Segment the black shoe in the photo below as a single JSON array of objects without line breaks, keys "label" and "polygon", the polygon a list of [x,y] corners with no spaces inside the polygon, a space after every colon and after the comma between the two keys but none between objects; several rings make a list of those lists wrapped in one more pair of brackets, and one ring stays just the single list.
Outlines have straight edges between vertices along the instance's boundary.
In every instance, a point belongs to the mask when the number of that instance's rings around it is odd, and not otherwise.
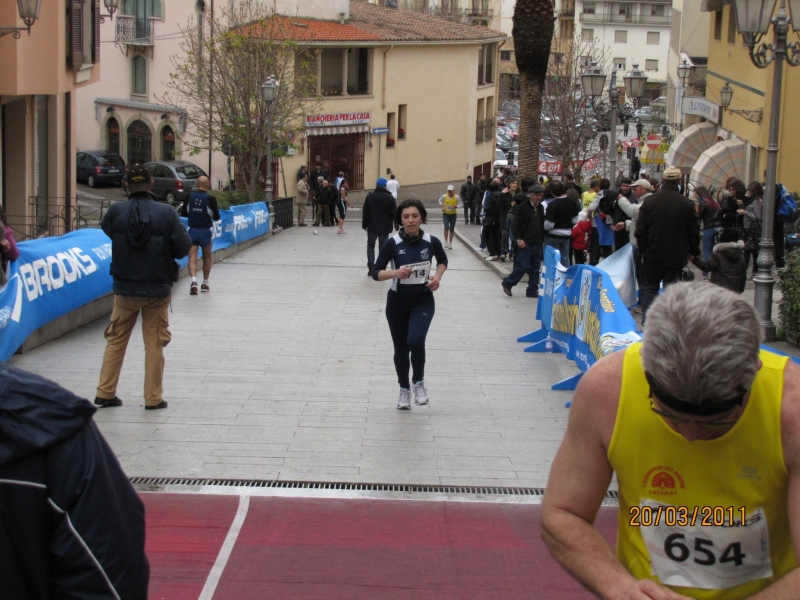
[{"label": "black shoe", "polygon": [[504,255],[500,255],[499,260],[502,262],[506,262],[506,256]]},{"label": "black shoe", "polygon": [[526,291],[526,297],[531,298],[538,298],[539,296],[538,290],[534,290],[536,291]]},{"label": "black shoe", "polygon": [[167,401],[163,400],[162,401],[155,405],[145,405],[145,409],[148,410],[156,410],[165,408],[169,407]]},{"label": "black shoe", "polygon": [[506,284],[501,282],[501,285],[504,292],[507,296],[512,296],[512,293],[511,288],[509,288]]},{"label": "black shoe", "polygon": [[93,404],[103,407],[117,407],[123,404],[122,400],[115,396],[113,399],[105,399],[96,397]]},{"label": "black shoe", "polygon": [[301,227],[306,227],[307,225],[304,221],[303,223],[299,223],[298,226]]}]

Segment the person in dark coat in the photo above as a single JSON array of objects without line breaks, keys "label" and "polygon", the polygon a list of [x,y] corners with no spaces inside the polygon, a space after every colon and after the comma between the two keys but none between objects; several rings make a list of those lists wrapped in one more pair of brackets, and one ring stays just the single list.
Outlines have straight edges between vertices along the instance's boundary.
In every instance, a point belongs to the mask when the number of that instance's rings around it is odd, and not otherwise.
[{"label": "person in dark coat", "polygon": [[88,402],[47,379],[0,362],[0,558],[0,597],[11,600],[100,599],[146,600],[148,596],[149,566],[145,551],[145,513],[143,504],[122,469],[114,453],[98,429],[92,417],[97,409]]},{"label": "person in dark coat", "polygon": [[639,250],[642,255],[642,270],[640,280],[640,300],[642,307],[642,321],[645,322],[647,310],[659,293],[663,281],[665,287],[680,280],[682,269],[687,263],[687,255],[700,256],[700,230],[694,203],[678,191],[678,186],[681,176],[680,170],[675,167],[668,167],[663,174],[661,191],[651,196],[642,205],[638,212],[635,234]]},{"label": "person in dark coat", "polygon": [[714,245],[711,255],[708,260],[703,260],[697,256],[691,257],[692,263],[704,272],[711,272],[710,282],[730,290],[736,293],[742,293],[745,289],[747,266],[744,257],[744,242],[738,239],[738,232],[732,228],[724,229],[720,236],[720,243]]},{"label": "person in dark coat", "polygon": [[539,277],[542,259],[542,243],[544,239],[544,231],[545,214],[542,202],[544,187],[535,184],[528,187],[528,199],[517,204],[513,211],[512,226],[516,247],[514,267],[512,272],[500,282],[505,295],[511,296],[513,287],[527,274],[529,278],[525,297],[538,298],[539,286]]},{"label": "person in dark coat", "polygon": [[460,192],[460,196],[463,203],[465,225],[471,223],[475,223],[477,219],[476,215],[475,196],[477,192],[477,187],[473,184],[471,176],[467,176],[465,183],[461,185]]},{"label": "person in dark coat", "polygon": [[489,196],[485,203],[485,214],[483,222],[483,230],[489,255],[485,260],[492,261],[498,261],[501,251],[500,247],[501,239],[501,225],[500,221],[502,210],[502,183],[498,178],[494,178],[489,185]]},{"label": "person in dark coat", "polygon": [[379,243],[379,251],[396,225],[394,220],[397,207],[395,199],[386,187],[387,179],[380,177],[376,183],[376,189],[368,194],[365,199],[362,215],[362,228],[367,234],[367,249],[368,275],[372,276],[375,260],[375,242]]}]

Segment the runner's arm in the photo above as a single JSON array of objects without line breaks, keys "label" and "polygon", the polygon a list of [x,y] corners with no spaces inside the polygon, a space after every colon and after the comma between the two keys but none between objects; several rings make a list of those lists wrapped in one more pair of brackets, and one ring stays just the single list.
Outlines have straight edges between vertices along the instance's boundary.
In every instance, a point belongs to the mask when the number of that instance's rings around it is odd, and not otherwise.
[{"label": "runner's arm", "polygon": [[[217,199],[213,196],[209,196],[209,206],[213,213],[212,217],[214,221],[220,220],[220,216],[218,204]],[[185,202],[184,206],[186,206]],[[183,206],[182,208],[183,211]]]}]

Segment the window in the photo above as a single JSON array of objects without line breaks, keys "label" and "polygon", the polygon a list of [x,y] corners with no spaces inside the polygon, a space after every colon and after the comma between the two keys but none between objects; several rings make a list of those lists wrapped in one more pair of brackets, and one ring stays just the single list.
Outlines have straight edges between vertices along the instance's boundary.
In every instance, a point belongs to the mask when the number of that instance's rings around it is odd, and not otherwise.
[{"label": "window", "polygon": [[665,6],[663,5],[651,5],[651,16],[658,16],[662,17],[665,16]]},{"label": "window", "polygon": [[714,22],[714,40],[721,41],[723,15],[722,10],[715,11]]},{"label": "window", "polygon": [[594,38],[594,30],[592,29],[583,28],[581,32],[581,41],[586,42],[591,42]]},{"label": "window", "polygon": [[511,60],[511,51],[503,50],[501,50],[500,54],[500,58],[501,62],[510,62]]},{"label": "window", "polygon": [[622,4],[618,5],[618,13],[619,15],[623,15],[628,17],[631,16],[632,12],[632,6],[629,4]]},{"label": "window", "polygon": [[371,93],[369,73],[369,68],[371,61],[370,57],[372,50],[367,48],[353,48],[348,51],[347,58],[347,66],[348,70],[347,81],[347,93],[350,95],[366,95]]},{"label": "window", "polygon": [[624,58],[614,58],[613,61],[614,68],[617,70],[625,70],[626,68],[626,59]]},{"label": "window", "polygon": [[147,65],[146,60],[143,55],[136,55],[132,60],[132,84],[131,93],[138,95],[147,95],[147,80],[146,75]]},{"label": "window", "polygon": [[493,45],[485,45],[480,48],[479,53],[479,62],[478,85],[490,84],[494,82],[494,55],[496,51],[496,47]]},{"label": "window", "polygon": [[198,167],[194,165],[187,165],[183,166],[179,166],[174,168],[179,178],[184,179],[196,179],[201,176],[205,176],[207,174]]},{"label": "window", "polygon": [[660,32],[647,32],[647,45],[660,45]]},{"label": "window", "polygon": [[477,102],[476,127],[476,143],[484,142],[485,138],[485,99],[479,98]]},{"label": "window", "polygon": [[614,38],[615,43],[627,43],[627,30],[616,30],[615,33],[615,40]]},{"label": "window", "polygon": [[127,131],[127,142],[128,164],[143,164],[151,161],[152,151],[152,134],[147,124],[140,120],[136,120],[129,125]]},{"label": "window", "polygon": [[386,148],[391,148],[395,147],[396,139],[396,113],[392,112],[387,113],[387,126],[389,130],[386,136]]},{"label": "window", "polygon": [[735,14],[732,5],[728,9],[728,31],[727,40],[728,44],[735,44],[736,40],[736,25]]},{"label": "window", "polygon": [[596,8],[596,3],[594,2],[584,2],[583,7],[583,11],[581,11],[585,14],[595,14]]},{"label": "window", "polygon": [[322,75],[321,88],[321,96],[338,96],[342,95],[343,89],[342,73],[343,63],[343,54],[341,48],[326,48],[321,51],[321,61],[322,65],[321,70]]},{"label": "window", "polygon": [[658,69],[658,60],[652,60],[648,59],[646,60],[645,61],[645,71],[657,71]]},{"label": "window", "polygon": [[564,53],[553,53],[553,59],[555,64],[560,65],[566,64],[566,57]]},{"label": "window", "polygon": [[[165,126],[162,131],[162,160],[171,161],[175,159],[175,134],[171,127]],[[185,169],[185,167],[180,167],[177,169]]]},{"label": "window", "polygon": [[407,105],[403,104],[398,106],[398,122],[397,139],[402,140],[406,139],[407,121]]},{"label": "window", "polygon": [[93,0],[68,0],[68,16],[69,30],[68,34],[69,46],[67,57],[69,67],[76,71],[82,70],[85,65],[89,66],[100,61],[100,41],[99,37],[100,25],[100,3]]},{"label": "window", "polygon": [[318,73],[319,55],[316,49],[303,49],[296,52],[294,71],[295,75],[293,79],[294,83],[295,92],[302,97],[312,97],[317,95]]},{"label": "window", "polygon": [[160,0],[123,0],[121,14],[134,16],[141,19],[148,18],[161,18],[161,4]]}]

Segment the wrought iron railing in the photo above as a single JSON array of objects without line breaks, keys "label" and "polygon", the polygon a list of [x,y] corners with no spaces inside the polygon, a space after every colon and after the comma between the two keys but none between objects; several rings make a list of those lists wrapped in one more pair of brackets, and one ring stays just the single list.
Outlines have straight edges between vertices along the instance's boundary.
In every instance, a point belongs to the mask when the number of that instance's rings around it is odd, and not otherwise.
[{"label": "wrought iron railing", "polygon": [[485,138],[485,132],[486,120],[477,120],[476,123],[476,143],[484,142]]},{"label": "wrought iron railing", "polygon": [[288,228],[293,226],[293,215],[294,197],[289,197],[287,198],[277,198],[272,201],[272,205],[273,209],[272,214],[273,221],[271,227],[272,230],[276,227]]},{"label": "wrought iron railing", "polygon": [[16,241],[57,236],[80,229],[89,228],[99,228],[104,215],[110,205],[110,201],[106,199],[95,201],[91,204],[78,204],[79,200],[71,197],[69,204],[65,202],[65,198],[47,198],[47,205],[44,204],[43,199],[33,196],[28,198],[28,207],[27,214],[22,215],[11,212],[7,214],[7,224],[12,227]]},{"label": "wrought iron railing", "polygon": [[153,21],[149,18],[142,19],[131,16],[119,15],[116,21],[115,30],[115,39],[116,43],[122,43],[134,45],[154,45],[154,32]]}]

